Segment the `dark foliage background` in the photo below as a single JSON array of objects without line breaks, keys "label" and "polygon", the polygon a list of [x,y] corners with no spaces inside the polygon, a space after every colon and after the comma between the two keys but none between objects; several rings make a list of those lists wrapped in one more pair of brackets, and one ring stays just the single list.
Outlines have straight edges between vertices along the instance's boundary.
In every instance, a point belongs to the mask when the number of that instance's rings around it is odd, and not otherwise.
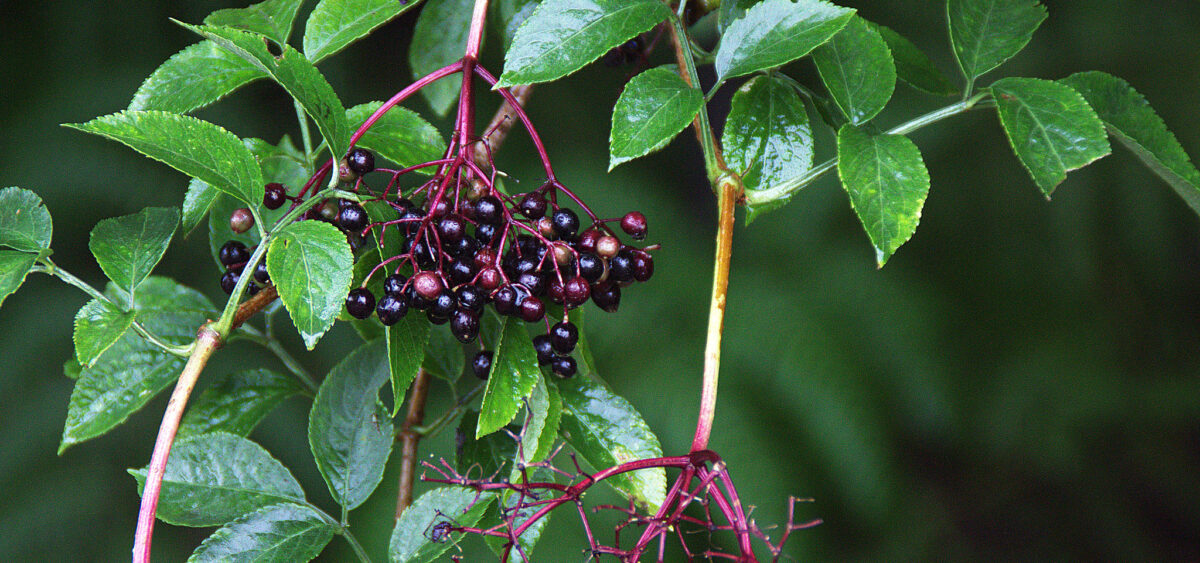
[{"label": "dark foliage background", "polygon": [[[799,194],[790,206],[737,231],[717,428],[711,446],[725,456],[760,524],[781,521],[787,495],[813,497],[800,514],[827,523],[797,536],[789,553],[802,560],[1194,560],[1200,555],[1200,222],[1178,197],[1122,150],[1070,178],[1047,203],[1011,153],[992,113],[978,112],[915,134],[934,181],[918,234],[881,271],[836,179],[827,178]],[[213,9],[241,5],[232,1],[1,2],[0,28],[0,185],[19,185],[40,192],[55,217],[55,260],[95,284],[101,275],[86,247],[88,231],[99,219],[181,201],[187,179],[114,143],[57,127],[123,108],[146,74],[195,38],[167,18],[196,22]],[[565,181],[611,215],[638,208],[651,218],[652,238],[662,242],[656,279],[628,293],[619,315],[591,314],[591,337],[605,376],[643,412],[671,454],[687,449],[695,414],[710,274],[714,200],[704,182],[694,138],[688,133],[661,153],[605,173],[609,113],[627,72],[594,65],[568,80],[536,89],[532,109]],[[164,396],[110,435],[54,455],[71,387],[60,368],[71,353],[71,319],[85,297],[57,282],[36,276],[0,312],[0,560],[96,561],[128,558],[138,499],[126,468],[147,462]],[[1047,2],[1051,16],[1025,53],[982,81],[1005,74],[1055,78],[1097,68],[1125,78],[1146,95],[1193,155],[1199,156],[1200,4],[1186,0]],[[409,80],[405,56],[414,17],[409,15],[322,65],[347,106],[388,96]],[[242,135],[274,139],[295,129],[293,110],[277,88],[259,82],[199,115]],[[308,404],[296,398],[268,419],[253,436],[295,471],[316,503],[332,506],[303,437]],[[844,2],[915,40],[948,72],[954,68],[944,28],[944,3],[911,0],[902,2]],[[202,232],[177,241],[159,271],[222,298]],[[383,559],[396,487],[393,467],[375,496],[352,520],[369,551]],[[584,561],[577,522],[562,513],[536,551],[538,561]],[[155,554],[160,561],[181,560],[209,532],[159,525]],[[310,358],[316,372],[324,372],[357,343],[352,331],[342,326]],[[896,123],[942,104],[901,87],[882,122]],[[528,142],[519,134],[503,150],[501,162],[517,177],[537,181]],[[240,367],[247,347],[234,344],[221,352],[205,378]],[[343,543],[336,540],[324,560],[350,560]],[[794,70],[817,87],[810,62]],[[819,139],[819,158],[833,152],[827,135]],[[446,436],[429,446],[448,452]]]}]

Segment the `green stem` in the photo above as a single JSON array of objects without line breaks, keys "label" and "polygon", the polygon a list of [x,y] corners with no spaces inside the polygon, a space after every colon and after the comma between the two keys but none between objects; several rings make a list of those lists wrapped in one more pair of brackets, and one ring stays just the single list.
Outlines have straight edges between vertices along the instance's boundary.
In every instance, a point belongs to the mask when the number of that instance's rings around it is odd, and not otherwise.
[{"label": "green stem", "polygon": [[314,378],[299,362],[296,358],[285,349],[280,342],[267,334],[249,325],[243,325],[239,335],[230,339],[240,338],[259,345],[271,352],[311,393],[315,394],[319,387]]},{"label": "green stem", "polygon": [[294,100],[295,109],[300,128],[305,157],[305,170],[310,176],[314,171],[314,160],[315,156],[313,151],[311,135],[307,116],[303,107],[298,100]]},{"label": "green stem", "polygon": [[340,522],[332,516],[317,506],[308,501],[303,501],[302,504],[314,512],[329,525],[337,528],[336,533],[343,536],[355,552],[360,561],[366,563],[370,563],[370,559],[366,552],[353,534],[349,531],[348,527],[344,522]]},{"label": "green stem", "polygon": [[[708,114],[707,105],[702,105],[697,117],[699,124],[698,136],[703,152],[707,174],[710,181],[715,187],[724,170],[724,165],[719,155]],[[677,53],[677,60],[681,61],[687,73],[686,77],[691,87],[699,88],[700,84],[693,54],[690,49],[690,39],[680,17],[669,18],[672,28],[672,37]]]},{"label": "green stem", "polygon": [[413,432],[426,438],[430,438],[437,435],[448,423],[456,419],[471,402],[484,388],[486,384],[479,384],[459,399],[453,407],[449,409],[433,422],[423,426],[415,426],[410,429]]},{"label": "green stem", "polygon": [[[788,198],[795,192],[813,182],[837,166],[837,159],[833,158],[818,165],[804,174],[767,189],[746,192],[745,200],[747,205],[760,205]],[[980,93],[974,97],[928,113],[897,126],[886,132],[891,135],[904,135],[938,122],[974,109],[982,104],[990,94]]]}]

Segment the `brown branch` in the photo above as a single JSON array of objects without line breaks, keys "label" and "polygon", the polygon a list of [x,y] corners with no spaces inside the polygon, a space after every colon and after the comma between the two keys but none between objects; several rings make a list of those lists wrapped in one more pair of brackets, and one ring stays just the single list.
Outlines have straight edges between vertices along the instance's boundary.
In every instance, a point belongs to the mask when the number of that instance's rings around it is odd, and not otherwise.
[{"label": "brown branch", "polygon": [[[706,108],[702,108],[693,120],[692,125],[697,139],[701,146],[705,145],[705,136],[708,135],[719,170],[727,172],[727,166],[724,160],[720,146],[711,130],[707,131],[702,120],[701,113],[706,112]],[[685,39],[678,36],[673,26],[668,25],[669,35],[673,46],[679,74],[684,81],[689,87],[700,88],[700,84],[695,84],[687,70],[687,66],[689,54],[685,51],[681,42]],[[715,179],[711,179],[715,185]]]},{"label": "brown branch", "polygon": [[417,451],[422,435],[413,429],[422,424],[425,416],[425,408],[429,385],[429,375],[424,369],[420,369],[414,381],[409,397],[409,403],[404,423],[398,437],[401,442],[401,463],[399,481],[399,489],[396,507],[395,516],[398,520],[402,514],[412,503],[415,471],[417,463]]},{"label": "brown branch", "polygon": [[[510,101],[506,99],[494,115],[487,128],[485,130],[485,142],[476,145],[474,157],[476,164],[482,169],[488,170],[491,166],[490,154],[494,154],[501,146],[516,122],[516,113]],[[522,106],[526,104],[533,91],[533,85],[519,85],[511,87],[509,91],[517,102]]]}]

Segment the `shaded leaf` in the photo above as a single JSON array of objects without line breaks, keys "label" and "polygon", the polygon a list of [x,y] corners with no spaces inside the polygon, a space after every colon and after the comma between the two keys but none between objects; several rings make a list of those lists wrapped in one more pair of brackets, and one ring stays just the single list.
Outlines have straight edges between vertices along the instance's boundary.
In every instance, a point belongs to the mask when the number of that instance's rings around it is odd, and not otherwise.
[{"label": "shaded leaf", "polygon": [[373,30],[418,4],[420,1],[404,0],[321,0],[309,15],[303,39],[303,48],[305,56],[314,63],[318,62],[340,51],[353,42],[367,35]]},{"label": "shaded leaf", "polygon": [[133,294],[136,288],[152,271],[164,254],[179,223],[180,211],[174,208],[158,208],[150,207],[133,214],[101,220],[92,230],[89,240],[89,248],[104,272],[114,283]]},{"label": "shaded leaf", "polygon": [[7,247],[17,250],[36,253],[50,247],[52,236],[52,222],[50,214],[39,196],[31,191],[15,187],[0,189],[0,247]]},{"label": "shaded leaf", "polygon": [[23,283],[27,275],[36,263],[37,255],[8,249],[0,249],[0,305],[2,305],[5,299],[19,288]]},{"label": "shaded leaf", "polygon": [[[725,150],[725,158],[731,168],[741,174],[744,186],[750,191],[769,188],[806,172],[812,167],[814,155],[814,142],[812,130],[804,104],[793,88],[778,78],[759,75],[745,84],[734,94],[722,136],[722,146]],[[762,210],[761,205],[750,209],[748,218],[755,216]]]},{"label": "shaded leaf", "polygon": [[622,163],[647,154],[665,146],[684,128],[690,123],[704,104],[703,95],[698,89],[688,86],[671,66],[661,66],[641,73],[629,81],[614,107],[610,140],[610,170]]},{"label": "shaded leaf", "polygon": [[[467,42],[474,0],[427,0],[420,14],[413,32],[411,47],[407,53],[413,80],[418,79],[462,58]],[[428,85],[420,91],[436,114],[444,116],[458,100],[461,89],[461,81],[447,78]]]},{"label": "shaded leaf", "polygon": [[493,350],[493,360],[481,406],[481,410],[475,436],[480,437],[499,430],[514,420],[526,397],[530,396],[540,376],[536,355],[531,340],[522,322],[515,318],[510,318],[505,322],[501,338]]},{"label": "shaded leaf", "polygon": [[192,400],[177,432],[180,437],[220,431],[245,437],[283,401],[302,392],[301,388],[294,378],[261,368],[226,374],[214,381],[199,396]]},{"label": "shaded leaf", "polygon": [[[517,451],[517,443],[507,433],[497,432],[476,438],[475,433],[478,423],[478,412],[468,411],[463,416],[456,430],[455,467],[460,474],[476,477],[500,477],[501,471],[511,466]],[[510,425],[509,429],[515,433],[520,429]]]},{"label": "shaded leaf", "polygon": [[719,7],[718,20],[719,31],[723,32],[736,20],[744,16],[747,10],[760,0],[724,0]]},{"label": "shaded leaf", "polygon": [[1047,80],[1024,78],[1007,78],[996,82],[990,87],[997,104],[997,110],[1003,127],[1016,154],[1046,196],[1050,196],[1059,183],[1065,180],[1067,172],[1080,168],[1111,153],[1103,123],[1081,95],[1068,86]]},{"label": "shaded leaf", "polygon": [[491,18],[502,35],[505,52],[510,48],[518,30],[523,23],[535,10],[542,0],[500,0],[492,4],[492,8],[495,12],[495,17]]},{"label": "shaded leaf", "polygon": [[544,0],[517,30],[515,38],[505,57],[505,69],[499,80],[500,87],[551,81],[570,74],[603,55],[612,48],[672,17],[670,10],[665,4],[657,0]]},{"label": "shaded leaf", "polygon": [[838,172],[853,207],[876,250],[877,263],[881,268],[893,253],[913,235],[920,220],[922,209],[930,187],[930,179],[919,150],[912,141],[901,135],[871,135],[851,125],[846,125],[838,132]]},{"label": "shaded leaf", "polygon": [[228,524],[215,532],[204,541],[188,559],[189,563],[214,562],[272,561],[301,562],[309,561],[316,557],[331,540],[336,528],[310,507],[284,503],[264,508],[246,515]]},{"label": "shaded leaf", "polygon": [[854,10],[837,6],[823,0],[766,0],[749,8],[742,17],[734,21],[726,28],[717,51],[715,63],[719,81],[761,70],[779,66],[804,56],[839,32],[853,18]]},{"label": "shaded leaf", "polygon": [[549,455],[557,439],[562,410],[562,401],[557,388],[548,384],[545,376],[541,375],[529,398],[527,412],[522,429],[524,433],[521,437],[520,449],[516,454],[510,480],[514,481],[520,478],[520,469],[525,465],[542,461]]},{"label": "shaded leaf", "polygon": [[379,397],[380,388],[388,381],[388,367],[384,342],[376,341],[363,345],[348,355],[331,370],[318,391],[309,417],[308,438],[318,467],[336,501],[348,510],[357,507],[369,497],[381,480],[393,441],[393,424]]},{"label": "shaded leaf", "polygon": [[956,60],[969,82],[997,67],[1021,51],[1031,39],[1033,34],[1047,16],[1046,9],[1035,0],[948,0],[947,7],[951,41]]},{"label": "shaded leaf", "polygon": [[[289,188],[294,195],[307,180],[309,175],[301,161],[303,155],[291,145],[290,139],[285,137],[277,146],[255,138],[246,139],[244,143],[257,160],[262,171],[264,183],[277,182]],[[219,250],[227,241],[234,240],[244,243],[249,249],[260,243],[259,229],[253,228],[243,233],[235,233],[230,229],[229,220],[231,213],[238,208],[247,207],[244,203],[218,193],[209,205],[209,245],[214,262],[222,271],[225,267],[219,263]],[[253,204],[264,223],[263,227],[272,228],[290,209],[286,205],[274,210],[267,209],[261,200]],[[207,185],[201,184],[196,189],[208,190]],[[187,212],[187,201],[185,197],[185,216]]]},{"label": "shaded leaf", "polygon": [[462,346],[447,330],[431,330],[425,349],[425,356],[422,366],[427,372],[434,376],[452,383],[457,381],[461,375],[465,366],[465,359]]},{"label": "shaded leaf", "polygon": [[270,243],[267,259],[268,272],[283,302],[309,350],[313,349],[320,338],[333,324],[341,310],[349,290],[353,260],[345,235],[331,224],[315,221],[302,221],[284,226]]},{"label": "shaded leaf", "polygon": [[132,325],[135,315],[132,311],[119,311],[96,299],[92,299],[79,310],[74,321],[73,338],[77,360],[84,367],[92,367],[103,353],[117,341]]},{"label": "shaded leaf", "polygon": [[220,193],[218,190],[211,188],[208,184],[194,178],[189,181],[182,206],[181,229],[186,236],[202,222]]},{"label": "shaded leaf", "polygon": [[[523,525],[538,512],[541,506],[527,506],[517,510],[520,497],[510,491],[497,494],[499,501],[494,505],[488,507],[481,522],[477,527],[488,528],[504,524],[499,509],[502,503],[511,518],[511,525],[514,529]],[[507,561],[534,561],[531,556],[534,548],[554,512],[549,512],[525,529],[518,539],[519,549],[511,549],[507,557]],[[503,556],[507,540],[496,536],[484,536],[485,541],[491,551],[499,557]],[[549,482],[554,481],[554,474],[545,468],[533,468],[529,473],[531,481]]]},{"label": "shaded leaf", "polygon": [[127,109],[134,111],[158,110],[175,113],[188,113],[216,102],[243,86],[266,75],[247,61],[209,41],[202,41],[187,47],[173,55],[158,67],[142,84],[134,95]]},{"label": "shaded leaf", "polygon": [[851,123],[860,124],[870,120],[883,110],[893,94],[897,75],[891,52],[879,32],[869,26],[865,20],[854,16],[831,40],[813,50],[813,58],[822,79],[834,101]]},{"label": "shaded leaf", "polygon": [[477,493],[467,488],[455,487],[443,487],[428,491],[415,500],[404,512],[397,521],[389,543],[389,560],[395,563],[422,563],[434,560],[458,543],[463,534],[451,533],[443,541],[433,542],[431,531],[439,523],[445,522],[454,527],[465,527],[474,526],[494,499],[494,495]]},{"label": "shaded leaf", "polygon": [[291,32],[295,17],[304,0],[267,0],[242,8],[221,9],[210,13],[204,20],[204,24],[212,26],[223,26],[241,29],[261,34],[281,45],[286,44]]},{"label": "shaded leaf", "polygon": [[408,387],[415,378],[424,360],[424,349],[429,336],[431,324],[427,317],[411,310],[404,319],[392,326],[384,326],[386,338],[394,404],[392,416],[400,411]]},{"label": "shaded leaf", "polygon": [[[401,166],[402,168],[442,158],[446,150],[446,144],[439,131],[413,111],[398,106],[389,109],[361,138],[355,145],[372,150],[379,155]],[[382,106],[382,102],[370,102],[353,107],[347,111],[347,122],[355,128],[361,125],[377,110]],[[434,169],[424,168],[417,171],[424,174],[431,174]]]},{"label": "shaded leaf", "polygon": [[908,39],[888,27],[871,22],[867,23],[878,32],[886,43],[892,54],[898,78],[913,87],[931,94],[949,96],[958,94],[958,90],[943,73],[939,71],[927,55]]}]

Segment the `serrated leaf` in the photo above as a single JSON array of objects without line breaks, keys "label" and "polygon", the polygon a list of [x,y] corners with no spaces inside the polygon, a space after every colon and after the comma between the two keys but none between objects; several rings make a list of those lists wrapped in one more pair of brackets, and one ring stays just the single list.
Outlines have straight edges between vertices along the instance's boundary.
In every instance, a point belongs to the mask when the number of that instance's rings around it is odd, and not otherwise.
[{"label": "serrated leaf", "polygon": [[252,63],[283,87],[303,108],[316,124],[335,158],[341,158],[346,152],[351,132],[346,121],[345,108],[330,85],[316,67],[300,53],[288,45],[281,45],[282,53],[278,56],[273,55],[262,35],[224,27],[182,25]]},{"label": "serrated leaf", "polygon": [[[358,140],[356,146],[373,150],[379,155],[403,167],[407,167],[442,158],[446,150],[446,144],[439,131],[413,111],[398,106],[390,109]],[[382,106],[382,102],[370,102],[353,107],[347,111],[347,121],[351,126],[356,128],[361,125],[377,110]],[[423,174],[432,174],[432,168],[416,170]]]},{"label": "serrated leaf", "polygon": [[266,76],[262,71],[243,59],[209,41],[202,41],[187,47],[173,55],[158,67],[142,84],[134,95],[127,109],[134,111],[159,110],[174,113],[188,113],[215,103],[244,85]]},{"label": "serrated leaf", "polygon": [[[518,538],[520,549],[510,548],[506,559],[504,555],[508,541],[504,538],[488,535],[483,538],[491,551],[503,560],[518,562],[533,561],[531,555],[554,512],[549,512],[527,527]],[[541,507],[537,505],[516,509],[521,497],[509,491],[496,495],[500,500],[486,511],[478,527],[489,528],[505,524],[507,520],[502,520],[499,510],[501,502],[508,514],[513,529],[520,527],[536,514]],[[544,468],[535,468],[528,471],[531,481],[546,482],[554,481],[555,474]]]},{"label": "serrated leaf", "polygon": [[544,0],[519,28],[511,47],[506,53],[504,71],[499,80],[499,87],[552,81],[572,73],[603,55],[611,49],[673,16],[666,4],[656,0]]},{"label": "serrated leaf", "polygon": [[92,299],[79,310],[74,321],[73,339],[78,362],[84,367],[92,367],[104,352],[110,348],[132,325],[135,315],[132,311],[119,311],[96,299]]},{"label": "serrated leaf", "polygon": [[510,317],[505,323],[501,337],[493,351],[493,360],[482,402],[476,433],[477,438],[499,430],[514,420],[526,397],[530,396],[540,376],[540,371],[531,338],[520,320]]},{"label": "serrated leaf", "polygon": [[718,20],[718,28],[723,33],[728,27],[732,23],[745,15],[746,11],[759,0],[724,0],[719,7]]},{"label": "serrated leaf", "polygon": [[1124,80],[1102,72],[1093,71],[1075,74],[1059,81],[1069,86],[1082,95],[1104,123],[1112,136],[1129,149],[1156,174],[1170,185],[1196,212],[1200,214],[1200,173],[1174,135],[1141,94]]},{"label": "serrated leaf", "polygon": [[744,16],[730,24],[723,35],[716,56],[715,63],[719,81],[782,65],[806,55],[838,33],[853,17],[855,10],[837,6],[823,0],[765,0],[747,10]]},{"label": "serrated leaf", "polygon": [[920,220],[922,209],[930,187],[930,179],[919,150],[912,141],[901,135],[871,135],[849,124],[842,127],[838,134],[838,173],[852,205],[875,248],[879,267],[883,266],[891,255],[913,235]]},{"label": "serrated leaf", "polygon": [[321,0],[309,15],[303,39],[303,49],[306,57],[314,64],[340,51],[353,42],[367,35],[373,30],[418,4],[420,1],[404,0]]},{"label": "serrated leaf", "polygon": [[822,79],[834,101],[851,123],[858,125],[870,120],[883,110],[894,92],[897,73],[890,49],[879,32],[869,26],[865,20],[855,17],[830,40],[813,51],[813,58]]},{"label": "serrated leaf", "polygon": [[[812,167],[814,155],[814,142],[812,130],[804,104],[794,89],[780,79],[760,75],[746,83],[734,94],[722,136],[725,157],[730,167],[741,174],[744,186],[750,191],[768,188],[804,173]],[[751,212],[761,211],[761,206],[756,206]]]},{"label": "serrated leaf", "polygon": [[[277,146],[255,138],[248,138],[243,142],[258,162],[263,174],[264,183],[276,182],[290,188],[294,195],[307,180],[309,175],[301,161],[303,155],[291,145],[290,139],[286,137]],[[209,206],[209,244],[214,263],[223,270],[224,266],[219,263],[219,248],[230,240],[237,240],[251,249],[260,242],[259,229],[253,228],[243,233],[234,233],[229,226],[230,215],[236,209],[246,207],[244,203],[222,194],[216,194]],[[290,209],[286,205],[274,210],[267,209],[261,200],[253,205],[266,228],[272,228]],[[207,185],[200,183],[197,189],[207,190]],[[187,201],[185,197],[185,215],[187,211]]]},{"label": "serrated leaf", "polygon": [[387,344],[388,358],[394,403],[393,416],[400,411],[408,387],[415,378],[424,360],[424,349],[429,335],[431,324],[427,317],[411,310],[401,321],[392,326],[385,326],[384,331]]},{"label": "serrated leaf", "polygon": [[302,389],[295,379],[267,369],[262,368],[227,374],[217,379],[190,403],[177,433],[181,437],[213,432],[224,432],[245,437],[271,412],[286,399],[301,393]]},{"label": "serrated leaf", "polygon": [[1002,125],[1016,154],[1046,196],[1050,196],[1059,183],[1065,180],[1067,172],[1081,168],[1109,154],[1111,150],[1103,123],[1081,95],[1068,86],[1051,81],[1031,78],[1006,78],[992,84],[991,89]]},{"label": "serrated leaf", "polygon": [[92,229],[89,241],[89,248],[104,272],[112,281],[132,295],[139,284],[146,279],[163,256],[179,223],[180,211],[174,208],[158,208],[150,207],[133,214],[102,220]]},{"label": "serrated leaf", "polygon": [[264,192],[261,172],[253,156],[236,136],[215,125],[192,117],[159,111],[127,111],[97,118],[82,124],[68,124],[67,127],[103,136],[122,143],[147,156],[200,180],[233,197],[252,204],[262,201]]},{"label": "serrated leaf", "polygon": [[37,255],[29,253],[5,249],[0,249],[0,304],[1,306],[7,297],[19,289],[28,274],[36,263]]},{"label": "serrated leaf", "polygon": [[[288,470],[259,445],[242,437],[221,432],[183,438],[175,444],[167,461],[156,518],[175,525],[200,527],[219,526],[236,519],[249,512],[281,502],[305,502],[304,493],[300,485]],[[137,481],[140,493],[144,485],[147,468],[128,470]]]},{"label": "serrated leaf", "polygon": [[621,163],[640,157],[664,147],[693,120],[704,104],[703,95],[698,89],[687,85],[671,66],[661,66],[641,73],[629,81],[614,107],[610,137],[610,171]]},{"label": "serrated leaf", "polygon": [[301,221],[284,226],[270,243],[267,259],[268,272],[283,302],[308,349],[313,349],[320,338],[333,324],[341,310],[349,290],[353,260],[345,235],[331,224],[315,221]]},{"label": "serrated leaf", "polygon": [[380,388],[388,381],[389,373],[384,342],[376,341],[363,345],[348,355],[331,370],[318,391],[309,417],[308,438],[318,467],[336,501],[348,510],[355,508],[367,499],[380,482],[394,440],[392,421],[379,398]]},{"label": "serrated leaf", "polygon": [[457,382],[465,366],[465,359],[462,346],[447,330],[431,330],[425,349],[425,356],[421,366],[430,374],[451,383]]},{"label": "serrated leaf", "polygon": [[1037,29],[1047,16],[1046,9],[1035,0],[947,0],[947,11],[952,47],[961,70],[970,83],[980,76],[996,68],[1022,50],[1028,43]]},{"label": "serrated leaf", "polygon": [[[463,57],[468,37],[474,0],[427,0],[417,20],[408,54],[409,67],[414,80],[455,62]],[[461,89],[461,82],[453,79],[443,79],[423,87],[420,91],[436,114],[444,116],[458,100]]]},{"label": "serrated leaf", "polygon": [[284,503],[267,507],[251,513],[231,522],[215,532],[202,543],[188,559],[188,563],[223,562],[258,562],[262,561],[305,562],[314,559],[331,540],[336,528],[310,507]]},{"label": "serrated leaf", "polygon": [[524,433],[521,437],[520,446],[513,460],[513,469],[510,475],[510,481],[517,481],[521,477],[520,469],[526,465],[542,461],[549,455],[557,438],[562,409],[562,401],[557,388],[549,385],[544,375],[539,373],[539,378],[529,398],[527,412],[522,429]]},{"label": "serrated leaf", "polygon": [[15,187],[0,189],[0,247],[8,247],[16,250],[36,253],[50,247],[52,236],[52,222],[50,214],[39,196],[31,191]]},{"label": "serrated leaf", "polygon": [[223,26],[242,29],[264,35],[281,45],[286,44],[291,32],[294,20],[304,0],[267,0],[242,8],[221,9],[210,13],[204,20],[204,24],[212,26]]},{"label": "serrated leaf", "polygon": [[394,563],[423,563],[435,560],[459,542],[463,534],[451,533],[442,541],[432,541],[431,531],[437,523],[446,522],[455,527],[467,527],[474,526],[494,499],[494,495],[479,493],[462,487],[443,487],[428,491],[415,500],[404,512],[397,521],[389,543],[389,560]]},{"label": "serrated leaf", "polygon": [[181,229],[187,236],[203,221],[220,192],[212,188],[208,184],[194,178],[189,181],[182,206]]},{"label": "serrated leaf", "polygon": [[[591,377],[577,376],[570,379],[555,381],[564,406],[560,429],[567,442],[594,468],[598,470],[634,460],[659,457],[663,455],[660,443],[643,418],[631,404]],[[604,481],[654,514],[666,497],[666,476],[662,467],[621,474]]]},{"label": "serrated leaf", "polygon": [[[175,380],[186,359],[162,351],[141,338],[136,332],[128,331],[90,368],[83,369],[70,398],[59,453],[74,444],[102,435],[122,422]],[[182,346],[194,341],[197,329],[208,319],[214,317],[214,307],[205,296],[170,279],[152,276],[141,284],[134,304],[135,318],[150,332],[169,344]],[[126,303],[130,301],[129,295],[111,283],[105,293],[113,302]]]},{"label": "serrated leaf", "polygon": [[871,22],[867,23],[879,33],[891,51],[895,65],[897,76],[900,80],[919,90],[936,95],[950,96],[958,94],[958,90],[942,72],[938,70],[928,56],[909,40],[890,28]]}]

